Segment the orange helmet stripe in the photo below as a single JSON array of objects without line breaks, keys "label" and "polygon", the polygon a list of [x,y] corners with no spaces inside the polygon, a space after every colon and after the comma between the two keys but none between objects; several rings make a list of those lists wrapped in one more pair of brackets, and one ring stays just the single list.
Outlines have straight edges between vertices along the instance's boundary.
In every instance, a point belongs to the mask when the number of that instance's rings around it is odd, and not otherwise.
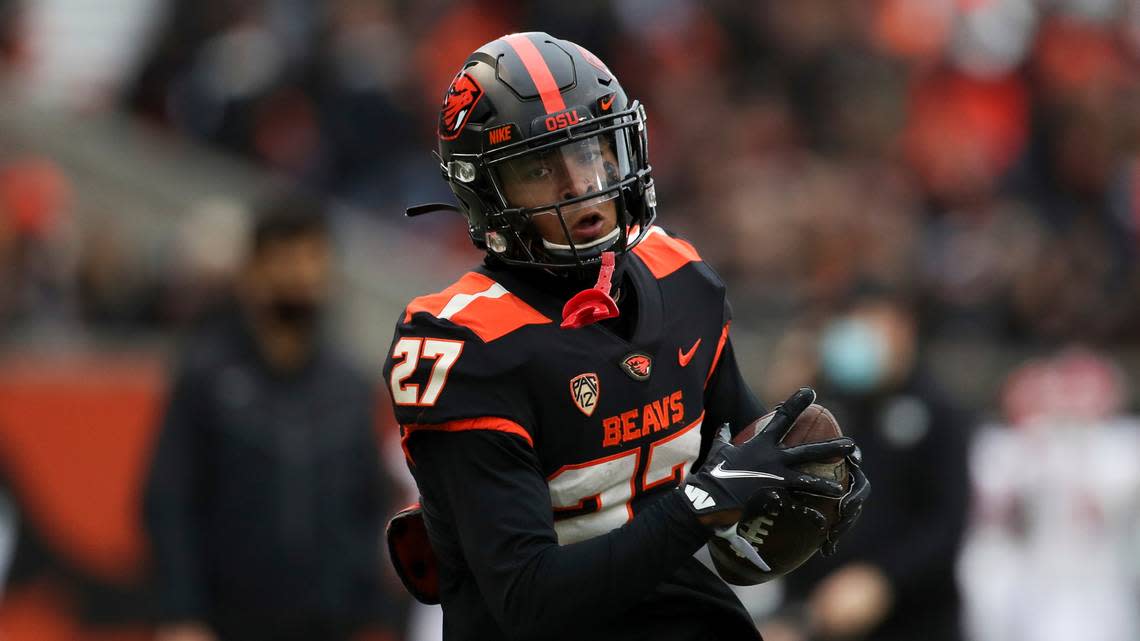
[{"label": "orange helmet stripe", "polygon": [[548,66],[535,44],[523,34],[511,34],[503,38],[514,50],[518,54],[531,78],[540,94],[544,107],[548,114],[563,111],[567,108],[559,90],[558,86]]}]

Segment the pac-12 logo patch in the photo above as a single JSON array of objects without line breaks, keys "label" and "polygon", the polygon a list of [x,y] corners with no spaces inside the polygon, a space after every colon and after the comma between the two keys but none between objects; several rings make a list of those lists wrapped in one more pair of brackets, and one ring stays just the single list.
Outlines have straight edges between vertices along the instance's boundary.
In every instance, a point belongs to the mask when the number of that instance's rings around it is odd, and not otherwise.
[{"label": "pac-12 logo patch", "polygon": [[627,356],[622,360],[621,365],[622,369],[632,378],[639,381],[647,380],[650,376],[652,363],[651,358],[645,354],[635,352]]},{"label": "pac-12 logo patch", "polygon": [[454,79],[444,97],[440,115],[439,130],[440,137],[445,140],[453,140],[459,135],[476,105],[483,95],[484,91],[474,78],[465,71],[461,71]]},{"label": "pac-12 logo patch", "polygon": [[583,373],[571,379],[570,384],[571,397],[576,406],[587,416],[591,416],[597,406],[599,394],[599,381],[596,373]]}]

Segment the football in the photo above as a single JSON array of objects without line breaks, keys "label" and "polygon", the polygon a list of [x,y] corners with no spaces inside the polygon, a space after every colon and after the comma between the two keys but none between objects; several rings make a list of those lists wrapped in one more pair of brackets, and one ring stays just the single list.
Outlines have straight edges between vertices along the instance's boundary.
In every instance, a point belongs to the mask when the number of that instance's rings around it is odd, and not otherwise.
[{"label": "football", "polygon": [[[771,568],[771,572],[763,572],[732,549],[728,542],[720,537],[713,537],[708,546],[715,567],[724,580],[735,585],[753,585],[769,581],[792,571],[808,560],[826,542],[826,529],[822,529],[804,512],[793,509],[773,510],[767,513],[745,513],[736,530],[752,545]],[[841,429],[830,411],[818,404],[812,404],[802,412],[780,443],[787,446],[830,440],[842,436]],[[838,523],[839,500],[800,492],[791,492],[793,502],[816,509],[825,517],[828,529]],[[850,482],[846,462],[842,457],[831,460],[798,466],[804,472],[839,482],[847,489]],[[743,429],[733,437],[733,445],[744,444],[767,426],[774,414],[770,413]]]}]

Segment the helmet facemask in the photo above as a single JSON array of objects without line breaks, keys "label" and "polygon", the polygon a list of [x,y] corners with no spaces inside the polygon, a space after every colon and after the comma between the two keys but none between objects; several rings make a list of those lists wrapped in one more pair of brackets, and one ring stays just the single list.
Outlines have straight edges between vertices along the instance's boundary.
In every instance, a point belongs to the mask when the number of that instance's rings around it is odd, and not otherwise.
[{"label": "helmet facemask", "polygon": [[482,205],[486,224],[483,241],[489,254],[504,264],[542,268],[555,272],[580,272],[583,268],[596,266],[605,250],[621,254],[639,242],[655,218],[655,201],[647,158],[643,109],[635,102],[628,110],[579,123],[480,154],[452,156],[474,170],[474,180],[456,180],[455,172],[447,172],[457,195],[468,190]]}]

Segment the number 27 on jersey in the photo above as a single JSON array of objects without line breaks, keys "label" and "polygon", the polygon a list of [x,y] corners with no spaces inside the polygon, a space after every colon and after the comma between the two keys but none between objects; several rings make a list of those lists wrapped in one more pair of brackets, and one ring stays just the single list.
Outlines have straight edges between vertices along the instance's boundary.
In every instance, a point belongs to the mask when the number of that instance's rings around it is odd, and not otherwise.
[{"label": "number 27 on jersey", "polygon": [[[433,338],[405,337],[396,342],[392,355],[393,361],[397,361],[392,368],[389,381],[394,402],[398,405],[409,406],[434,406],[446,384],[448,374],[462,353],[464,341]],[[406,382],[416,370],[421,359],[435,360],[427,382],[421,394],[420,385]]]}]

